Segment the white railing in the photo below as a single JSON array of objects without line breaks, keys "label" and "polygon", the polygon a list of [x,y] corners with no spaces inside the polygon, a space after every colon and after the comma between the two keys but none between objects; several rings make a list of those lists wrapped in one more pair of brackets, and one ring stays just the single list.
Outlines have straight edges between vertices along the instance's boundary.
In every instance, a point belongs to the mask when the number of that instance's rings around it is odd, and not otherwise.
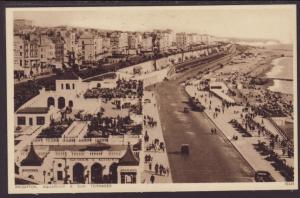
[{"label": "white railing", "polygon": [[102,157],[113,158],[111,157],[119,158],[123,156],[124,155],[124,151],[54,151],[50,154],[54,157],[64,157],[69,158],[67,157],[86,158],[97,158]]},{"label": "white railing", "polygon": [[142,136],[138,135],[128,135],[122,136],[124,135],[120,135],[116,136],[111,136],[108,138],[70,138],[66,137],[62,138],[36,138],[33,140],[33,144],[36,145],[85,145],[90,144],[105,143],[111,145],[127,145],[129,141],[131,145],[136,144]]}]

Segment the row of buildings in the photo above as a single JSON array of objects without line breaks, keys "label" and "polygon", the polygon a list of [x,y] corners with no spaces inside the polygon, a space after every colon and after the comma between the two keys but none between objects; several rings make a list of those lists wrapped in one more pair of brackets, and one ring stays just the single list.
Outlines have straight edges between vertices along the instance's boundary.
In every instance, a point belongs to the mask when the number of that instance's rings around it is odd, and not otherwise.
[{"label": "row of buildings", "polygon": [[50,28],[34,26],[32,21],[21,19],[14,20],[14,69],[20,71],[24,71],[24,75],[27,76],[38,73],[50,72],[54,67],[59,68],[65,65],[75,63],[79,65],[101,61],[106,62],[108,57],[121,56],[129,56],[142,55],[148,52],[162,53],[179,49],[187,50],[190,46],[197,45],[207,45],[215,43],[215,38],[207,34],[185,33],[176,33],[170,29],[166,30],[155,30],[152,32],[133,32],[111,31],[81,28],[76,28],[64,26]]}]

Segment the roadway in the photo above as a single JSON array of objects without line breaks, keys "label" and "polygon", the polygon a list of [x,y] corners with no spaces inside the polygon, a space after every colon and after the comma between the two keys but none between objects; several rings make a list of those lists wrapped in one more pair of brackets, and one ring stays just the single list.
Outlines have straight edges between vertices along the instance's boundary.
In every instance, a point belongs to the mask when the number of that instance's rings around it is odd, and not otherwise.
[{"label": "roadway", "polygon": [[[183,113],[183,108],[187,106],[188,96],[184,89],[184,86],[180,83],[188,78],[196,75],[198,71],[202,71],[208,68],[218,67],[219,63],[224,63],[231,58],[227,56],[211,63],[203,65],[175,75],[175,78],[163,82],[154,86],[155,93],[157,100],[164,138],[166,142],[167,151],[171,169],[173,182],[178,183],[222,182],[246,182],[253,181],[254,174],[253,170],[236,149],[231,144],[221,131],[217,131],[217,135],[211,135],[210,129],[215,126],[204,113],[190,111],[189,113]],[[182,143],[189,144],[190,148],[190,155],[186,156],[179,154],[180,147]],[[153,89],[153,87],[148,88]]]}]

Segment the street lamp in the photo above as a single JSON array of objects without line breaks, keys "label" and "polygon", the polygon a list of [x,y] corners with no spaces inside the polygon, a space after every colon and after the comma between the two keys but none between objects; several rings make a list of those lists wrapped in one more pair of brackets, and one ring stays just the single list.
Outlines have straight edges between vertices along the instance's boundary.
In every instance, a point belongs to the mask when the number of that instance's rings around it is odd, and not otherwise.
[{"label": "street lamp", "polygon": [[45,180],[46,172],[44,169],[43,173],[44,179],[44,183],[45,185]]}]

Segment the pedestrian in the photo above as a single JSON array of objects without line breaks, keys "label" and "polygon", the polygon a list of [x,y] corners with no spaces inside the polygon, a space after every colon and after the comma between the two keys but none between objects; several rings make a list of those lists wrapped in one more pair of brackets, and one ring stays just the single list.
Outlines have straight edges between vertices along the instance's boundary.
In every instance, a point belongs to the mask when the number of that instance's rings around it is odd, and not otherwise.
[{"label": "pedestrian", "polygon": [[211,133],[213,136],[214,132],[213,129],[211,127]]},{"label": "pedestrian", "polygon": [[155,180],[155,176],[152,174],[150,178],[151,183],[153,184]]},{"label": "pedestrian", "polygon": [[150,161],[149,165],[149,169],[151,172],[152,168],[152,163]]},{"label": "pedestrian", "polygon": [[159,166],[156,162],[155,167],[155,174],[158,174],[159,169],[158,171],[159,167]]},{"label": "pedestrian", "polygon": [[163,170],[163,166],[161,165],[159,165],[159,174],[162,175]]},{"label": "pedestrian", "polygon": [[166,171],[166,175],[169,176],[169,168],[167,166]]}]

